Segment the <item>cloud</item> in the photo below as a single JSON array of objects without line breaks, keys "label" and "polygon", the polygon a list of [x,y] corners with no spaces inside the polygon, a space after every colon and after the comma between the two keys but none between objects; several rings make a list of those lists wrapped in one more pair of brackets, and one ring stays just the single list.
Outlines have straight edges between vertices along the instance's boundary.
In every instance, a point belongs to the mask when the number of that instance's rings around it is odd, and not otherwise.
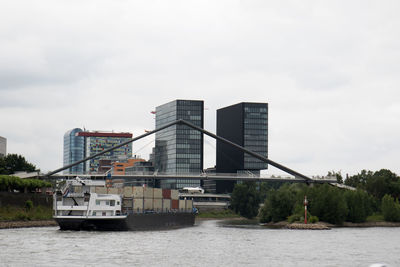
[{"label": "cloud", "polygon": [[[216,109],[243,101],[269,102],[269,151],[271,159],[307,174],[323,174],[332,169],[356,174],[362,167],[374,170],[384,167],[400,173],[396,160],[400,130],[398,63],[400,59],[400,20],[397,13],[400,4],[396,1],[377,3],[361,1],[337,1],[329,3],[314,1],[285,1],[273,3],[262,1],[103,1],[42,1],[38,4],[28,1],[3,1],[0,10],[0,135],[8,137],[8,152],[23,154],[43,170],[57,169],[62,163],[62,136],[68,130],[75,127],[104,130],[131,131],[135,136],[155,127],[153,116],[149,113],[157,106],[175,99],[205,99],[205,128],[215,132]],[[210,139],[206,145],[206,168],[215,164],[215,142]],[[151,150],[151,144],[139,152],[145,157]],[[139,148],[151,141],[145,141],[133,146]]]}]

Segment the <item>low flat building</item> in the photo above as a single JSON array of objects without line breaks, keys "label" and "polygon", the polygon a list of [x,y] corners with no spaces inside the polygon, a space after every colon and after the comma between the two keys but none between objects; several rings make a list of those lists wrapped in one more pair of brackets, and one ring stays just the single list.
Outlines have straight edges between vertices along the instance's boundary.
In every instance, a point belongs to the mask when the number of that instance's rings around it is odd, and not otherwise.
[{"label": "low flat building", "polygon": [[126,173],[126,169],[134,166],[135,164],[136,163],[141,162],[145,162],[145,160],[140,158],[133,158],[129,159],[125,162],[118,162],[120,161],[114,162],[112,163],[113,175],[125,175]]},{"label": "low flat building", "polygon": [[127,167],[125,169],[125,173],[126,175],[145,174],[154,173],[154,167],[151,161],[144,161],[141,161],[135,162],[133,166]]},{"label": "low flat building", "polygon": [[203,193],[205,194],[197,193],[180,193],[179,196],[180,200],[193,200],[193,207],[194,207],[201,211],[210,210],[217,210],[228,209],[230,204],[231,196],[228,194],[217,194]]}]

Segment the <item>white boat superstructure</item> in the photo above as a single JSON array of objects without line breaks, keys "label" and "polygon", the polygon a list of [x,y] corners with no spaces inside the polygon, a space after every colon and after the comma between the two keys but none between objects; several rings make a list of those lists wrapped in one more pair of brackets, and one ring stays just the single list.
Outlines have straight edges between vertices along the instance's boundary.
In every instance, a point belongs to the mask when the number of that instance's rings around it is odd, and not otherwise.
[{"label": "white boat superstructure", "polygon": [[53,203],[54,209],[54,218],[63,218],[67,217],[84,218],[96,218],[121,216],[122,203],[120,195],[112,194],[98,194],[94,192],[94,186],[105,186],[105,181],[82,180],[78,178],[74,180],[67,180],[64,186],[54,194],[54,199]]}]

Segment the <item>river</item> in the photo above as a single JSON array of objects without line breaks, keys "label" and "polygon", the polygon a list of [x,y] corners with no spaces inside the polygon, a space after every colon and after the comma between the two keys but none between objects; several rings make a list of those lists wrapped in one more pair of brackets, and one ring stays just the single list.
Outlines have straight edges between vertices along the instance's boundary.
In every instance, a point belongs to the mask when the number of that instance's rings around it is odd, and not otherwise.
[{"label": "river", "polygon": [[305,230],[263,229],[256,227],[222,227],[219,221],[211,220],[204,220],[196,223],[195,227],[165,231],[123,232],[82,232],[62,231],[55,227],[8,229],[0,230],[0,266],[7,266],[368,266],[374,263],[385,263],[391,266],[400,266],[400,228],[337,228],[322,231]]}]

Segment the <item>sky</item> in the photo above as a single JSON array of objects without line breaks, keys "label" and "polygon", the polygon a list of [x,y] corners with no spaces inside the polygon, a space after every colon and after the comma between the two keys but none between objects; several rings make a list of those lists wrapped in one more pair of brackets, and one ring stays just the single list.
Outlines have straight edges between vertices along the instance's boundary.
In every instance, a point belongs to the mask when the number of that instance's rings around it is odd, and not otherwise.
[{"label": "sky", "polygon": [[[307,175],[326,175],[329,170],[352,175],[366,169],[375,171],[385,167],[400,175],[400,21],[400,2],[396,0],[369,1],[365,0],[310,1],[202,0],[161,1],[147,0],[50,0],[5,0],[0,2],[0,136],[7,137],[7,152],[20,154],[45,172],[61,167],[63,160],[63,135],[67,130],[78,127],[90,130],[102,130],[133,133],[135,137],[155,128],[155,121],[151,111],[157,106],[176,99],[205,100],[205,130],[216,132],[216,109],[241,102],[267,102],[269,106],[269,159]],[[154,142],[154,136],[133,145],[133,152],[147,159]],[[205,167],[215,166],[215,141],[205,137]],[[265,173],[280,174],[279,170],[271,167]]]}]

